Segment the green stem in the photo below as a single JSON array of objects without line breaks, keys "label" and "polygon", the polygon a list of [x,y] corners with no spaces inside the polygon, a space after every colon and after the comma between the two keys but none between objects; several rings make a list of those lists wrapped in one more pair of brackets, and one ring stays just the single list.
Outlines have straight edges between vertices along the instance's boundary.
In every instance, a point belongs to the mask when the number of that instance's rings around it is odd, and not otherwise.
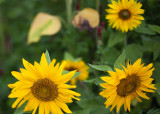
[{"label": "green stem", "polygon": [[128,46],[127,45],[127,34],[126,32],[126,36],[124,40],[124,47]]},{"label": "green stem", "polygon": [[96,10],[99,12],[100,0],[96,0]]},{"label": "green stem", "polygon": [[2,13],[0,8],[0,49],[1,61],[2,59],[5,55],[5,40],[3,26],[2,17]]},{"label": "green stem", "polygon": [[66,0],[66,11],[67,17],[68,25],[71,25],[71,21],[72,13],[72,0]]}]

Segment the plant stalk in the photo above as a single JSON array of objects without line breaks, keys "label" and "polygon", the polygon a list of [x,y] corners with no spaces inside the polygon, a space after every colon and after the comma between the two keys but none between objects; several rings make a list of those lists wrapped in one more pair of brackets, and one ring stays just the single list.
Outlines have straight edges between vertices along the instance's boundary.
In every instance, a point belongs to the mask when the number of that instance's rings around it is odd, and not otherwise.
[{"label": "plant stalk", "polygon": [[68,26],[71,25],[72,13],[72,0],[66,0],[66,10],[67,18]]}]

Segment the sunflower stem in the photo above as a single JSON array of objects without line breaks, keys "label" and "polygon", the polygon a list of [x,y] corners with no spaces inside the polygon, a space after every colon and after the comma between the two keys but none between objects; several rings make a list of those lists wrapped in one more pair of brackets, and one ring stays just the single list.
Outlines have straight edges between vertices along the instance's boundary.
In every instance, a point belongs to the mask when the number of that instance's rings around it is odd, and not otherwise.
[{"label": "sunflower stem", "polygon": [[2,16],[1,12],[2,13],[0,9],[0,20],[1,20],[0,23],[0,50],[1,60],[4,58],[5,54],[5,40],[3,27]]},{"label": "sunflower stem", "polygon": [[126,36],[124,40],[124,47],[128,46],[127,45],[127,34],[126,32]]},{"label": "sunflower stem", "polygon": [[72,13],[72,0],[66,0],[66,12],[67,16],[68,26],[71,25],[71,21]]},{"label": "sunflower stem", "polygon": [[99,12],[100,0],[96,0],[96,10]]}]

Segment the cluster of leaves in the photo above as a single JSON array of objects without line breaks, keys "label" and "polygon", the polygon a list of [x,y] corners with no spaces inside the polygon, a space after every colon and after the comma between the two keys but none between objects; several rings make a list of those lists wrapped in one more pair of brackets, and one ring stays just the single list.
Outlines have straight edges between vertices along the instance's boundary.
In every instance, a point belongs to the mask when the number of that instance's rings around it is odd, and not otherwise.
[{"label": "cluster of leaves", "polygon": [[[77,83],[76,91],[82,94],[81,98],[82,100],[69,105],[74,114],[110,114],[109,108],[105,109],[105,104],[104,106],[105,99],[98,95],[101,90],[99,84],[103,82],[100,78],[100,76],[108,75],[106,71],[110,70],[114,70],[115,67],[121,68],[120,64],[125,65],[125,60],[129,59],[132,63],[139,58],[142,58],[143,62],[148,63],[146,64],[153,62],[155,69],[153,76],[157,88],[157,92],[153,94],[149,94],[151,99],[148,101],[143,99],[143,103],[138,103],[135,100],[132,105],[132,109],[131,113],[144,113],[151,114],[160,113],[159,106],[160,108],[160,79],[159,81],[160,72],[160,22],[156,20],[160,20],[160,15],[158,10],[160,7],[159,0],[151,0],[143,1],[143,9],[145,9],[145,13],[144,15],[145,19],[139,27],[133,31],[126,34],[114,30],[107,26],[107,22],[105,19],[105,9],[107,8],[107,4],[112,2],[109,0],[100,0],[100,7],[99,11],[101,19],[100,21],[106,23],[105,27],[102,31],[102,45],[97,47],[96,29],[88,30],[77,30],[73,25],[67,26],[63,23],[62,27],[59,33],[55,35],[49,36],[42,36],[41,40],[37,43],[34,43],[30,45],[27,44],[27,39],[29,31],[30,26],[36,14],[40,12],[44,12],[59,16],[65,20],[66,18],[66,12],[65,5],[63,0],[52,0],[48,1],[40,0],[31,0],[33,1],[25,0],[22,1],[18,0],[7,1],[5,0],[0,0],[0,114],[2,113],[9,114],[13,113],[18,114],[22,114],[25,103],[22,107],[15,111],[10,108],[15,99],[8,99],[7,96],[10,91],[7,84],[17,81],[11,76],[10,71],[17,70],[22,67],[22,58],[24,58],[33,64],[33,61],[39,61],[41,53],[48,49],[50,54],[51,58],[56,58],[59,62],[64,59],[77,60],[83,59],[91,68],[89,69],[90,75],[87,81]],[[94,2],[91,0],[81,0],[80,5],[80,9],[88,7],[96,9],[97,4],[96,0]],[[75,9],[77,0],[73,0],[72,8],[73,12],[72,18],[76,13]],[[122,109],[120,113],[125,113]],[[50,57],[49,56],[46,52],[46,56]],[[78,73],[75,77],[79,75]],[[77,57],[78,59],[73,58]],[[48,58],[48,62],[50,61]]]}]

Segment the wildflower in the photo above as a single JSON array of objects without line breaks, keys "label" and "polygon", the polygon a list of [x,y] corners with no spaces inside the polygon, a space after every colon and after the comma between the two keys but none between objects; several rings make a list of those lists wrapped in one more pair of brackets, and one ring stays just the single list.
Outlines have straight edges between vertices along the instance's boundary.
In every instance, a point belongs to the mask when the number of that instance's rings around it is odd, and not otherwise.
[{"label": "wildflower", "polygon": [[121,30],[123,32],[128,32],[128,30],[132,30],[141,24],[141,21],[139,20],[144,20],[144,18],[139,14],[144,14],[144,10],[142,9],[141,8],[142,4],[139,2],[138,4],[137,1],[131,0],[118,0],[118,2],[117,2],[113,0],[112,0],[112,4],[109,4],[110,9],[106,9],[106,12],[108,12],[107,16],[106,14],[106,19],[108,19],[110,27],[112,24],[112,28],[116,28],[117,30]]},{"label": "wildflower", "polygon": [[71,80],[71,84],[76,84],[76,81],[81,80],[79,81],[83,81],[87,79],[89,74],[89,72],[87,70],[90,68],[83,62],[85,61],[80,60],[82,61],[77,61],[73,62],[69,60],[67,60],[66,63],[67,63],[65,67],[63,68],[66,70],[70,71],[77,70],[77,72],[81,72],[81,73],[78,77]]},{"label": "wildflower", "polygon": [[59,63],[54,66],[54,65],[56,61],[57,60],[53,59],[52,62],[48,65],[44,52],[42,55],[40,64],[36,62],[33,65],[23,59],[23,62],[25,69],[21,68],[20,70],[21,72],[12,71],[12,75],[19,80],[16,83],[7,85],[12,89],[11,94],[7,97],[12,98],[17,98],[15,102],[13,103],[12,108],[20,107],[24,102],[28,101],[26,106],[25,107],[24,112],[29,111],[33,111],[32,114],[35,114],[36,111],[39,106],[39,114],[49,114],[50,112],[54,114],[63,114],[62,110],[67,113],[72,113],[72,112],[65,103],[71,103],[73,98],[77,100],[81,100],[75,97],[76,96],[80,96],[80,94],[68,89],[75,88],[77,87],[75,85],[71,85],[65,84],[67,82],[72,78],[76,71],[72,71],[66,74],[62,75],[63,70],[66,63],[64,61],[59,67]]},{"label": "wildflower", "polygon": [[154,86],[154,84],[152,84],[153,78],[150,78],[154,69],[153,67],[152,69],[153,64],[152,63],[146,66],[143,65],[145,64],[141,64],[141,59],[139,59],[132,65],[131,66],[128,62],[127,64],[127,68],[126,69],[123,65],[124,70],[117,69],[116,67],[115,71],[116,70],[115,72],[111,71],[108,71],[110,77],[105,76],[100,78],[106,82],[106,83],[99,84],[104,88],[105,88],[101,93],[100,91],[100,95],[106,98],[108,100],[105,102],[106,108],[111,105],[113,105],[112,106],[110,110],[111,112],[116,105],[117,105],[117,112],[118,112],[120,108],[124,103],[124,108],[126,112],[128,108],[129,112],[130,110],[130,105],[132,100],[137,99],[140,103],[141,101],[142,100],[138,97],[146,98],[144,99],[149,99],[145,92],[155,92],[155,91],[151,89],[156,89]]}]

